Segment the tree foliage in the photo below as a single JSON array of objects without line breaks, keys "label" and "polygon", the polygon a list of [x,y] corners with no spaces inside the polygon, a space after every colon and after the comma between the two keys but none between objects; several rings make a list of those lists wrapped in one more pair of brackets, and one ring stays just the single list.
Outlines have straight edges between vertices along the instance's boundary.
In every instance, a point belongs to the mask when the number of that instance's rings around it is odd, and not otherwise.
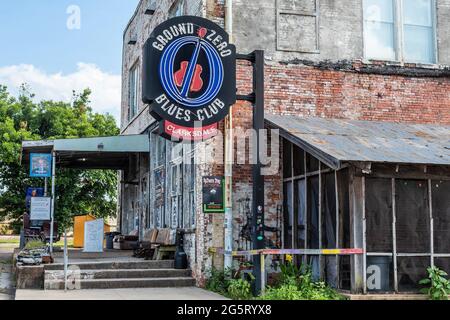
[{"label": "tree foliage", "polygon": [[[30,178],[28,168],[21,164],[21,143],[25,140],[36,140],[91,137],[96,136],[113,136],[118,134],[119,130],[112,116],[94,113],[90,106],[90,90],[86,89],[80,94],[73,93],[72,103],[52,101],[42,101],[36,104],[33,100],[34,96],[23,86],[18,98],[12,97],[8,92],[6,87],[0,86],[0,218],[11,219],[19,223],[25,210],[25,192],[27,187],[37,187],[45,185],[43,179]],[[116,205],[117,175],[114,171],[62,169],[57,169],[55,215],[58,222],[63,227],[71,224],[73,215],[86,214],[90,213],[98,217],[107,217],[114,216],[116,212]]]}]

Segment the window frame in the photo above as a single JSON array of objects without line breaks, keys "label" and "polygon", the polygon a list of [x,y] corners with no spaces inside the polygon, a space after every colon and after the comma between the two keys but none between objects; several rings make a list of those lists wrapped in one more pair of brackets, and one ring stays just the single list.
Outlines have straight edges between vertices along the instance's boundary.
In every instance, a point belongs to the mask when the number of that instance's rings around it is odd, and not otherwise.
[{"label": "window frame", "polygon": [[[129,71],[128,88],[128,121],[131,122],[135,118],[136,118],[139,113],[139,97],[140,75],[140,68],[139,61],[136,61],[130,69]],[[132,94],[132,83],[134,83],[135,87]],[[133,96],[134,93],[134,98]]]},{"label": "window frame", "polygon": [[[276,0],[276,50],[283,52],[295,52],[307,54],[320,54],[320,0],[314,0],[315,10],[313,11],[306,11],[292,10],[281,7],[280,0]],[[315,18],[315,48],[311,50],[303,47],[295,49],[283,47],[281,40],[279,36],[279,30],[281,29],[280,20],[282,15],[293,15],[299,17],[311,17]]]},{"label": "window frame", "polygon": [[432,31],[433,40],[433,62],[424,62],[405,59],[405,49],[404,28],[403,5],[404,0],[393,0],[394,20],[394,42],[395,60],[387,60],[383,58],[369,57],[367,56],[366,37],[366,24],[364,0],[362,0],[361,5],[362,14],[363,46],[363,56],[365,62],[378,61],[383,61],[400,64],[400,65],[409,64],[415,64],[421,66],[435,66],[439,64],[439,62],[437,28],[437,0],[431,0]]}]

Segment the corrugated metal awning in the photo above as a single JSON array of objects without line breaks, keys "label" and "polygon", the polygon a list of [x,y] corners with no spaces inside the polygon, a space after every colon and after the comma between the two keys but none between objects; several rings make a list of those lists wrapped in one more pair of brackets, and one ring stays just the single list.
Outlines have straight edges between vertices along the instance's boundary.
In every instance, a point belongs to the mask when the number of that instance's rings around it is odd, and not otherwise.
[{"label": "corrugated metal awning", "polygon": [[87,169],[122,169],[127,166],[130,155],[138,153],[149,153],[149,136],[145,135],[132,135],[71,139],[46,140],[36,141],[26,141],[22,142],[22,160],[24,164],[29,164],[29,153],[50,153],[54,150],[57,154],[57,162],[60,167]]},{"label": "corrugated metal awning", "polygon": [[334,119],[312,118],[302,118],[293,116],[271,115],[266,115],[266,123],[271,127],[280,129],[280,135],[298,145],[332,168],[337,169],[341,167],[344,162],[378,162],[404,164],[444,165],[450,165],[450,126],[407,124],[384,122]]}]

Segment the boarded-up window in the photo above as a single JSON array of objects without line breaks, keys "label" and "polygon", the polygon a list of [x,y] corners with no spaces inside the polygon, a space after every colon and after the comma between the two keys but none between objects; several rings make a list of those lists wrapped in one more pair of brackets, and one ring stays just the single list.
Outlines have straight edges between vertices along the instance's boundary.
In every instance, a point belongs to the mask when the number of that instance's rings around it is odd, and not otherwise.
[{"label": "boarded-up window", "polygon": [[317,53],[319,49],[318,32],[318,0],[295,0],[291,1],[287,0],[277,0],[277,50],[311,53]]},{"label": "boarded-up window", "polygon": [[368,178],[366,181],[366,211],[367,243],[367,250],[370,252],[392,252],[393,248],[392,221],[392,184],[391,179],[382,179]]},{"label": "boarded-up window", "polygon": [[397,222],[396,226],[397,242],[397,251],[400,253],[426,253],[430,252],[430,222],[428,200],[428,192],[427,181],[419,180],[396,180],[396,212]]}]

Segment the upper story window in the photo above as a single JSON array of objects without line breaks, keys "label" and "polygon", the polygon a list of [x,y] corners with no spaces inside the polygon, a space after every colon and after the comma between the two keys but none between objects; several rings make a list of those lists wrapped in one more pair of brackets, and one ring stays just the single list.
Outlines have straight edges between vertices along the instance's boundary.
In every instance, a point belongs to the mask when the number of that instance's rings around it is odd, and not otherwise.
[{"label": "upper story window", "polygon": [[365,58],[372,59],[409,62],[414,63],[436,63],[435,11],[435,0],[363,0],[364,6],[364,24]]},{"label": "upper story window", "polygon": [[169,18],[177,17],[179,16],[183,16],[185,13],[185,0],[177,0],[170,10],[169,13]]},{"label": "upper story window", "polygon": [[128,115],[129,121],[133,119],[137,114],[138,110],[138,97],[139,75],[139,65],[136,63],[132,68],[129,73],[129,111]]}]

